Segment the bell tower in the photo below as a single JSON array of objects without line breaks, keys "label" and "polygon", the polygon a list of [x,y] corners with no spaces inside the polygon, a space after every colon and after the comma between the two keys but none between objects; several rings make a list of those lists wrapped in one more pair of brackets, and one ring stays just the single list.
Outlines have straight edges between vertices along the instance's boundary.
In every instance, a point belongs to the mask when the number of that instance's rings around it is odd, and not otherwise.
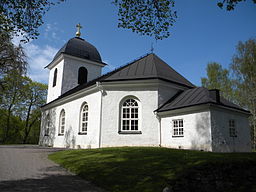
[{"label": "bell tower", "polygon": [[81,38],[80,39],[82,26],[79,24],[75,26],[77,27],[76,37],[70,39],[57,53],[54,57],[51,63],[46,66],[50,71],[49,75],[48,88],[47,103],[53,101],[66,92],[78,86],[85,84],[94,79],[101,76],[102,69],[106,64],[102,62],[101,57],[97,49],[93,45]]}]

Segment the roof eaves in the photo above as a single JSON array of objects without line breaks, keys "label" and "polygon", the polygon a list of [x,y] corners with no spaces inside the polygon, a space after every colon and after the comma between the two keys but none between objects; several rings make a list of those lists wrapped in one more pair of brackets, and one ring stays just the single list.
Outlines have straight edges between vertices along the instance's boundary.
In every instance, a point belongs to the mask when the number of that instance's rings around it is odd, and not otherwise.
[{"label": "roof eaves", "polygon": [[141,78],[130,78],[126,79],[128,78],[118,79],[105,79],[101,81],[104,82],[109,82],[118,81],[122,81],[137,80],[142,80],[153,79],[157,79],[168,82],[184,87],[189,88],[194,88],[187,85],[173,81],[172,81],[168,79],[156,77],[147,77],[143,78],[139,77]]},{"label": "roof eaves", "polygon": [[174,108],[162,110],[160,109],[161,110],[156,110],[156,112],[164,112],[174,110],[185,108],[189,107],[202,105],[209,104],[215,106],[223,106],[231,109],[235,109],[239,111],[241,111],[248,114],[249,115],[251,115],[250,111],[244,110],[245,109],[230,106],[219,103],[213,102],[205,102],[203,103],[199,103],[190,105],[182,106]]}]

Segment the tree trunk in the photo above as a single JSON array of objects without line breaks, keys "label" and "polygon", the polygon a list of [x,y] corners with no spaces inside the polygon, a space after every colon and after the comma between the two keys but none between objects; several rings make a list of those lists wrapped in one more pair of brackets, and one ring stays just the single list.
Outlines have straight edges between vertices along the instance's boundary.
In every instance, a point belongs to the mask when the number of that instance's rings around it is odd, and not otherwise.
[{"label": "tree trunk", "polygon": [[32,106],[33,103],[31,101],[28,108],[27,115],[25,125],[24,133],[23,144],[25,144],[26,143],[30,132],[29,123],[30,114]]}]

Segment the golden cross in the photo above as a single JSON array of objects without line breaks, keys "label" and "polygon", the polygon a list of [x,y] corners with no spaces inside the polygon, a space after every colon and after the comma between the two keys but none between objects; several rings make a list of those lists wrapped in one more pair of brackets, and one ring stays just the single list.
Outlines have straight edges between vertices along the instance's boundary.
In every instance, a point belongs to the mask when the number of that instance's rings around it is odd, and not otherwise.
[{"label": "golden cross", "polygon": [[80,23],[76,25],[77,28],[76,37],[80,37],[81,35],[80,29],[83,27],[80,25]]}]

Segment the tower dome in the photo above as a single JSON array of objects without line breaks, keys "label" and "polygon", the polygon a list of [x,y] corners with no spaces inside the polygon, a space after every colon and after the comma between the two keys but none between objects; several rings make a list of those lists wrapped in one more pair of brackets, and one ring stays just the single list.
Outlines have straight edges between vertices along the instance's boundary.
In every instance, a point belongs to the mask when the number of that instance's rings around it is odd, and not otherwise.
[{"label": "tower dome", "polygon": [[57,59],[62,53],[73,56],[78,57],[83,59],[87,59],[93,61],[94,61],[102,63],[101,57],[97,49],[91,44],[83,39],[79,37],[75,37],[71,39],[58,51],[53,60]]}]

